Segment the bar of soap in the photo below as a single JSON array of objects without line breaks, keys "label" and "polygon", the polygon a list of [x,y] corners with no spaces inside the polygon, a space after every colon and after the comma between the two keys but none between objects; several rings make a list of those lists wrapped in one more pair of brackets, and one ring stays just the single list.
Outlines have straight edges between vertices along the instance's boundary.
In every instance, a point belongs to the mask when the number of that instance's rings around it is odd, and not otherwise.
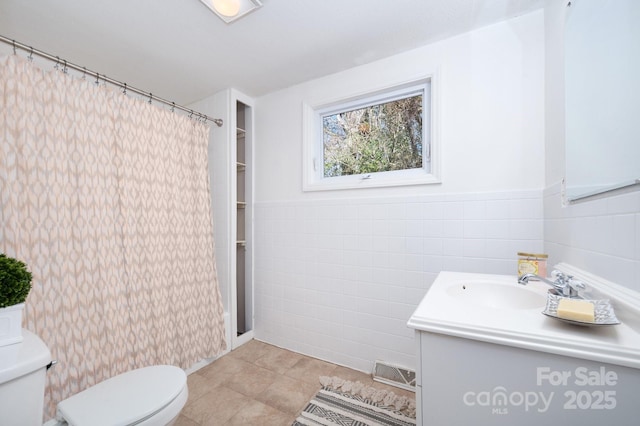
[{"label": "bar of soap", "polygon": [[577,299],[566,299],[564,298],[559,300],[557,311],[557,316],[560,318],[572,320],[576,321],[589,322],[593,323],[595,320],[595,308],[593,303],[589,301]]}]

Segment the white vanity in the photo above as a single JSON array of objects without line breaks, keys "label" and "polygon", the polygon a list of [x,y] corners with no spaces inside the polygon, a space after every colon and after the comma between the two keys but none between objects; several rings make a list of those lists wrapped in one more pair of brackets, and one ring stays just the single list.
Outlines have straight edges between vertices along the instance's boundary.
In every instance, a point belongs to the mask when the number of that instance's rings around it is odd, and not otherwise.
[{"label": "white vanity", "polygon": [[528,425],[555,424],[588,425],[640,425],[640,315],[637,309],[640,304],[637,293],[606,282],[597,290],[610,298],[621,324],[617,325],[584,327],[571,324],[543,315],[549,285],[532,281],[526,286],[518,284],[516,276],[493,275],[441,272],[407,324],[416,330],[418,355],[417,388],[418,424],[433,426],[474,425]]}]

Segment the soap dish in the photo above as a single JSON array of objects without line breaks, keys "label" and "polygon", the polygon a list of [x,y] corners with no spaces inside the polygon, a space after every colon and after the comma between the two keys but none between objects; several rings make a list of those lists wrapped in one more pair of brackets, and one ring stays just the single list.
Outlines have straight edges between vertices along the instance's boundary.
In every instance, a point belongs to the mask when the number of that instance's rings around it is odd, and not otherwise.
[{"label": "soap dish", "polygon": [[544,310],[542,314],[561,321],[577,325],[586,326],[599,326],[616,325],[620,323],[615,314],[613,307],[608,299],[594,300],[583,299],[586,301],[593,303],[595,308],[595,317],[594,322],[587,322],[574,320],[558,317],[557,312],[559,301],[565,297],[563,297],[549,292],[547,295],[547,302]]}]

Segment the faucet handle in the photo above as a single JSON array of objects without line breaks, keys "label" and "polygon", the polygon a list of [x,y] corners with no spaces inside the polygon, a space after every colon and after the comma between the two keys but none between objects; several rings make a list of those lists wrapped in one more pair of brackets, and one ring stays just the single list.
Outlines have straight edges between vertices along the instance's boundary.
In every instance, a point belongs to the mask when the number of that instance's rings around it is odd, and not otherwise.
[{"label": "faucet handle", "polygon": [[570,281],[573,277],[569,275],[566,275],[562,272],[558,270],[553,270],[551,274],[555,279],[558,284],[564,284],[568,281]]},{"label": "faucet handle", "polygon": [[[562,284],[563,288],[563,294],[567,297],[580,297],[580,290],[586,290],[586,285],[582,281],[575,279],[570,275],[565,275],[560,283]],[[560,278],[557,280],[560,281]]]},{"label": "faucet handle", "polygon": [[571,276],[569,276],[568,281],[569,286],[577,292],[577,290],[584,290],[587,288],[586,287],[585,283],[579,280],[575,279]]}]

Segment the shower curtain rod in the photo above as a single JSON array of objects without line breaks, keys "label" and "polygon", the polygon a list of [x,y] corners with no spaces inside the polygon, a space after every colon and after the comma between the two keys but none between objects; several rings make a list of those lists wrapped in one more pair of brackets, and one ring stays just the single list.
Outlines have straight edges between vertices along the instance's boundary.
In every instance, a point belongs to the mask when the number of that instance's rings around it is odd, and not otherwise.
[{"label": "shower curtain rod", "polygon": [[13,46],[14,54],[17,48],[29,52],[29,59],[34,54],[38,56],[54,62],[58,65],[63,67],[64,72],[68,67],[89,76],[95,77],[97,82],[101,80],[123,89],[125,93],[129,91],[143,96],[149,99],[150,104],[152,100],[169,106],[173,109],[178,109],[196,116],[204,120],[212,121],[220,128],[223,124],[223,120],[218,118],[212,118],[206,115],[156,96],[149,92],[143,91],[134,87],[129,86],[125,83],[112,79],[106,76],[69,62],[60,58],[0,35],[0,41]]}]

